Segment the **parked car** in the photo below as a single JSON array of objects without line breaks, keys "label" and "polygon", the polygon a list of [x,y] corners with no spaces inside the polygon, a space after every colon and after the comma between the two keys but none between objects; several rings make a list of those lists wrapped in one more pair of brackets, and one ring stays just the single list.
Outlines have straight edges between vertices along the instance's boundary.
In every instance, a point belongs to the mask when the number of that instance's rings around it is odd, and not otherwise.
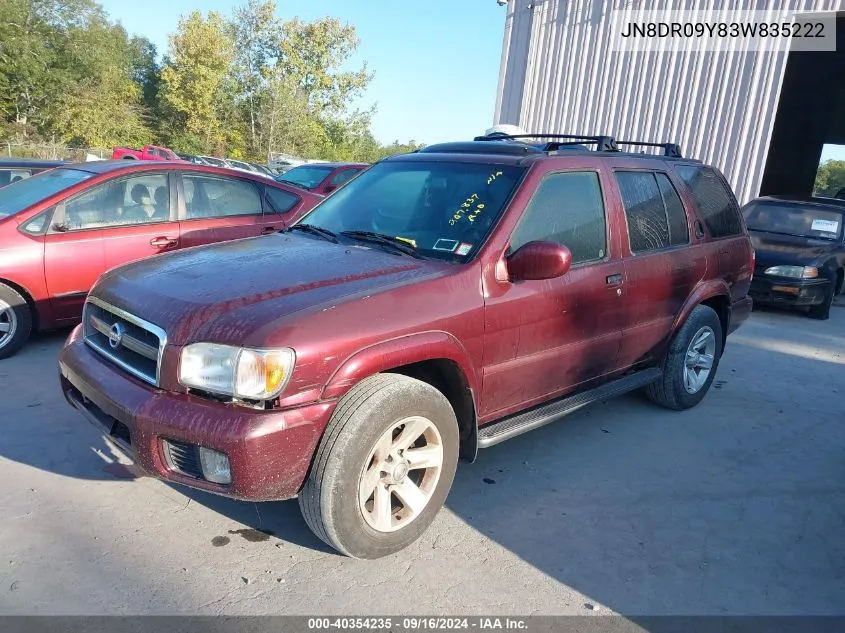
[{"label": "parked car", "polygon": [[218,167],[228,167],[225,160],[219,158],[208,156],[202,155],[198,157],[206,163],[206,164]]},{"label": "parked car", "polygon": [[275,178],[280,182],[286,182],[309,190],[313,192],[325,195],[333,191],[369,166],[367,164],[315,162],[293,167]]},{"label": "parked car", "polygon": [[257,171],[264,175],[271,178],[275,178],[278,174],[268,167],[260,164],[252,162],[248,164],[254,169],[252,170]]},{"label": "parked car", "polygon": [[141,150],[124,147],[115,147],[113,150],[112,159],[157,160],[155,161],[174,160],[181,160],[172,150],[167,148],[149,145],[145,145]]},{"label": "parked car", "polygon": [[0,159],[0,187],[19,181],[46,170],[59,166],[67,164],[66,161],[56,160],[11,159]]},{"label": "parked car", "polygon": [[177,157],[182,160],[195,164],[200,164],[205,165],[209,163],[199,156],[190,154],[182,153],[176,153]]},{"label": "parked car", "polygon": [[244,171],[251,173],[261,173],[261,175],[265,175],[257,170],[250,164],[244,161],[229,158],[224,160],[224,162],[228,167]]},{"label": "parked car", "polygon": [[275,500],[297,496],[307,524],[325,542],[347,555],[373,559],[406,547],[426,529],[442,505],[453,481],[459,454],[472,461],[478,450],[548,423],[593,402],[641,388],[657,404],[681,411],[699,404],[714,380],[726,339],[749,315],[753,252],[733,192],[719,171],[694,160],[619,152],[611,137],[588,137],[601,151],[558,151],[560,142],[536,148],[508,141],[450,142],[381,161],[324,200],[285,233],[174,253],[111,270],[91,289],[82,325],[74,330],[60,355],[61,385],[68,401],[132,456],[143,470],[173,482],[240,499]]},{"label": "parked car", "polygon": [[259,235],[285,228],[316,203],[320,197],[304,190],[257,176],[182,162],[108,161],[70,165],[55,169],[0,189],[0,358],[11,356],[24,344],[33,329],[49,329],[78,323],[86,294],[101,273],[110,268],[140,258],[185,247]]},{"label": "parked car", "polygon": [[754,199],[743,207],[743,213],[756,253],[756,267],[750,293],[756,303],[787,307],[805,307],[811,316],[818,319],[828,319],[834,296],[841,292],[845,275],[845,238],[843,234],[845,200],[826,198],[800,198],[771,196]]}]

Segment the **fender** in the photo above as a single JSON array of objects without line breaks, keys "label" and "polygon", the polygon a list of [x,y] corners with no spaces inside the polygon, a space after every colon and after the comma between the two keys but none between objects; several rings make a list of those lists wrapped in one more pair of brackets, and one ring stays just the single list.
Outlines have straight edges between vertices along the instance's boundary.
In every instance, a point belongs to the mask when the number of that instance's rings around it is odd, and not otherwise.
[{"label": "fender", "polygon": [[[723,279],[711,279],[698,284],[688,298],[677,315],[673,324],[670,340],[675,334],[685,323],[693,309],[698,305],[706,301],[715,297],[724,297],[728,303],[728,308],[730,311],[730,290],[726,283]],[[723,335],[723,346],[728,333],[726,331]],[[731,319],[728,315],[728,323]]]},{"label": "fender", "polygon": [[321,395],[322,399],[338,398],[345,394],[354,384],[371,375],[404,365],[427,360],[444,359],[454,361],[464,374],[473,394],[480,393],[480,380],[462,344],[452,335],[443,331],[430,331],[404,336],[375,344],[360,350],[345,360],[332,375]]}]

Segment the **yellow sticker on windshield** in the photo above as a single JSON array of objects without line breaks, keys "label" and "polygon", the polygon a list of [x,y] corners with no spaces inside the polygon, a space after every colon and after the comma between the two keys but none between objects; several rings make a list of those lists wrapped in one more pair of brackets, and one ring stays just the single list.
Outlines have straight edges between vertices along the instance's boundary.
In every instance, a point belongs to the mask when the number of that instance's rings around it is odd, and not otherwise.
[{"label": "yellow sticker on windshield", "polygon": [[396,236],[396,239],[401,240],[412,245],[415,249],[417,246],[416,242],[414,239],[402,237],[400,236]]}]

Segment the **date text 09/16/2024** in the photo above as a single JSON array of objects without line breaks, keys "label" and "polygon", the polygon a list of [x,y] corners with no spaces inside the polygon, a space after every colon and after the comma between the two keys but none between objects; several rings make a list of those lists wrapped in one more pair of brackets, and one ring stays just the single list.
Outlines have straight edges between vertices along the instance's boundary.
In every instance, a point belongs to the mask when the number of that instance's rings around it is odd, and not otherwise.
[{"label": "date text 09/16/2024", "polygon": [[333,618],[309,618],[307,624],[308,630],[324,630],[337,629],[350,630],[389,631],[445,630],[460,629],[467,630],[471,629],[486,630],[525,630],[527,626],[525,619],[504,617],[479,617],[473,618],[457,617],[453,618],[445,617],[405,617],[401,618],[379,617],[357,617],[351,618],[335,617]]}]

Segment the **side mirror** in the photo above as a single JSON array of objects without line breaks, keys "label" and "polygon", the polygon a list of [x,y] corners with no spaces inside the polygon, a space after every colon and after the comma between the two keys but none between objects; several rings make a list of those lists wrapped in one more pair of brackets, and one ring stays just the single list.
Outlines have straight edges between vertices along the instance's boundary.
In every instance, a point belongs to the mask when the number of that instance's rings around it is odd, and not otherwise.
[{"label": "side mirror", "polygon": [[557,278],[567,273],[571,265],[571,253],[567,247],[549,241],[533,241],[524,245],[507,258],[507,267],[510,281],[539,280]]},{"label": "side mirror", "polygon": [[338,186],[333,184],[328,184],[324,189],[325,193],[327,194],[337,189]]}]

